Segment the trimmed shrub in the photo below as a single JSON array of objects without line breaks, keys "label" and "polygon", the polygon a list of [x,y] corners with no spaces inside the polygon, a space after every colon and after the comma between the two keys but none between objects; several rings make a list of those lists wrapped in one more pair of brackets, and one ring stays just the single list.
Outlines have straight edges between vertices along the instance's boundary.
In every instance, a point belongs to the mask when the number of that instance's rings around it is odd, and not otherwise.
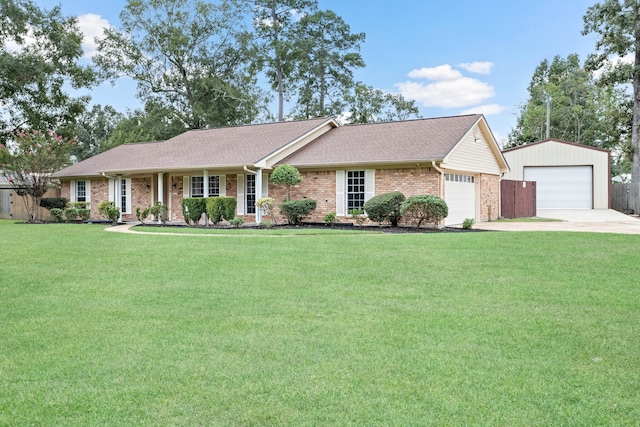
[{"label": "trimmed shrub", "polygon": [[229,222],[235,218],[235,214],[237,207],[237,199],[232,197],[219,196],[221,197],[215,197],[207,198],[205,202],[205,207],[208,218],[215,224],[219,223],[223,219]]},{"label": "trimmed shrub", "polygon": [[98,208],[98,212],[106,218],[111,220],[113,225],[117,225],[117,222],[120,215],[120,211],[113,201],[104,201],[99,204]]},{"label": "trimmed shrub", "polygon": [[362,225],[364,223],[365,219],[363,215],[364,215],[364,210],[360,208],[356,209],[352,209],[348,212],[351,217],[355,220],[358,225]]},{"label": "trimmed shrub", "polygon": [[80,218],[81,220],[86,221],[90,219],[91,215],[91,210],[89,209],[83,208],[85,209],[77,209],[77,214]]},{"label": "trimmed shrub", "polygon": [[445,201],[439,197],[431,195],[420,195],[418,196],[412,196],[408,198],[402,203],[401,210],[402,216],[408,218],[418,229],[423,222],[437,224],[448,215],[448,207]]},{"label": "trimmed shrub", "polygon": [[153,215],[156,219],[158,219],[164,224],[166,220],[165,215],[166,209],[167,211],[167,206],[159,202],[155,202],[154,206],[149,207],[149,214]]},{"label": "trimmed shrub", "polygon": [[276,200],[270,197],[264,197],[266,198],[261,198],[256,201],[256,207],[261,210],[263,217],[268,217],[271,221],[275,221],[273,214],[273,208]]},{"label": "trimmed shrub", "polygon": [[206,203],[204,198],[184,198],[182,201],[182,211],[184,219],[187,224],[193,223],[196,227],[202,216],[205,212],[206,208]]},{"label": "trimmed shrub", "polygon": [[283,164],[276,167],[272,173],[270,177],[270,181],[276,184],[285,185],[286,191],[286,200],[290,200],[290,189],[291,185],[295,185],[302,181],[302,176],[298,170],[295,167],[288,164]]},{"label": "trimmed shrub", "polygon": [[142,223],[143,224],[144,224],[150,212],[150,208],[141,209],[140,207],[136,207],[136,219]]},{"label": "trimmed shrub", "polygon": [[287,218],[288,223],[292,225],[299,225],[305,217],[309,215],[316,207],[316,200],[304,199],[302,200],[286,200],[281,203],[280,208],[280,213]]},{"label": "trimmed shrub", "polygon": [[393,227],[397,226],[399,221],[402,216],[400,209],[405,197],[401,192],[397,191],[389,193],[381,194],[373,197],[364,203],[364,209],[369,218],[373,221],[380,222],[389,221]]},{"label": "trimmed shrub", "polygon": [[63,214],[63,209],[59,208],[52,208],[51,207],[50,212],[56,222],[62,222],[64,221]]},{"label": "trimmed shrub", "polygon": [[65,198],[42,198],[40,201],[40,206],[46,209],[51,210],[55,208],[58,209],[63,210],[67,205],[68,200]]},{"label": "trimmed shrub", "polygon": [[227,222],[234,228],[240,228],[244,223],[244,222],[243,218],[239,217],[231,219]]},{"label": "trimmed shrub", "polygon": [[78,210],[73,207],[69,207],[64,210],[64,216],[67,221],[74,221],[77,219],[78,215]]}]

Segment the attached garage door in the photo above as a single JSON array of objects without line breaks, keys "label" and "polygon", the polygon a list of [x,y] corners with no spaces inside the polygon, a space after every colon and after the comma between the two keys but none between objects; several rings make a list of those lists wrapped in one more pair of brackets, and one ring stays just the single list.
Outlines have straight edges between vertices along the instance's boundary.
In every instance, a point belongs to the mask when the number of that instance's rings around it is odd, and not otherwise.
[{"label": "attached garage door", "polygon": [[467,218],[471,218],[475,219],[476,206],[475,187],[475,180],[473,176],[460,174],[447,174],[445,176],[445,200],[448,206],[448,216],[445,220],[445,225],[461,224]]},{"label": "attached garage door", "polygon": [[558,167],[524,167],[524,179],[527,181],[537,181],[537,209],[592,209],[593,205],[593,175],[592,166],[562,166]]}]

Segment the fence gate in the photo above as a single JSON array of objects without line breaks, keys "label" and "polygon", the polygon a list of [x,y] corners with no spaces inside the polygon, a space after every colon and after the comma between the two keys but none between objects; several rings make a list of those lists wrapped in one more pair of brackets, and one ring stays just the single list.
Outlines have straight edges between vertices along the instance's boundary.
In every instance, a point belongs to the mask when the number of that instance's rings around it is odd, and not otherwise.
[{"label": "fence gate", "polygon": [[11,219],[11,189],[0,189],[0,219]]},{"label": "fence gate", "polygon": [[536,181],[525,181],[501,180],[501,216],[504,218],[513,218],[534,217],[537,215],[536,206]]},{"label": "fence gate", "polygon": [[613,184],[611,188],[611,209],[628,214],[632,214],[640,212],[640,183],[622,183],[618,184]]}]

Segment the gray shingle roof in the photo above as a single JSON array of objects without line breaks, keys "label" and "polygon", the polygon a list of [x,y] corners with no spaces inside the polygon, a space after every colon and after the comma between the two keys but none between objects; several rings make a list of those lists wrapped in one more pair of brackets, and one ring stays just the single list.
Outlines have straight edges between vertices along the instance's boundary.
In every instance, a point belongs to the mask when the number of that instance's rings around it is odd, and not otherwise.
[{"label": "gray shingle roof", "polygon": [[332,119],[320,118],[310,120],[275,123],[189,131],[163,142],[142,143],[122,145],[64,169],[54,174],[57,178],[65,177],[96,176],[103,172],[109,173],[175,170],[180,169],[196,169],[246,166],[254,164],[277,150]]},{"label": "gray shingle roof", "polygon": [[341,126],[327,133],[285,159],[280,163],[288,163],[298,167],[329,165],[417,162],[443,159],[482,116],[477,114],[461,116],[403,121]]}]

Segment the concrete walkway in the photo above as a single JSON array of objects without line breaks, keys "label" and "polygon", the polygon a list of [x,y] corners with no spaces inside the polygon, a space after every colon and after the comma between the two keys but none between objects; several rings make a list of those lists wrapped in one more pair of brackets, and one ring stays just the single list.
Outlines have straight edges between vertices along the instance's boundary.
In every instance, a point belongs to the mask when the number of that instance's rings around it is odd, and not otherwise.
[{"label": "concrete walkway", "polygon": [[481,222],[474,225],[475,229],[502,231],[567,231],[613,233],[626,234],[640,234],[640,219],[609,209],[585,210],[548,210],[538,210],[537,214],[539,218],[560,220],[551,222],[520,222],[516,221],[510,222]]}]

